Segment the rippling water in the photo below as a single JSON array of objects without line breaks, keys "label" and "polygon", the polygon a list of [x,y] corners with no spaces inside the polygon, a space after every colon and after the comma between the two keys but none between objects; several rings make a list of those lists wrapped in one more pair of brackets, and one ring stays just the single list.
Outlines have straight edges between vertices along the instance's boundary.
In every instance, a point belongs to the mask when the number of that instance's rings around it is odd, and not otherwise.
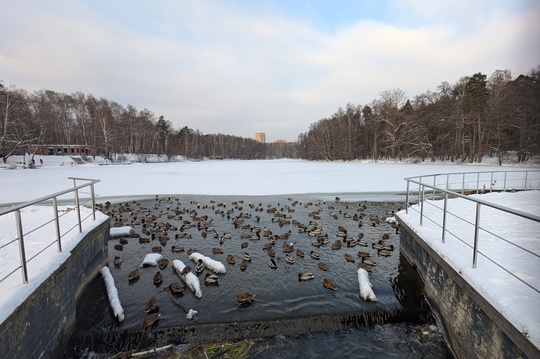
[{"label": "rippling water", "polygon": [[[392,202],[374,203],[347,195],[346,201],[327,196],[313,197],[304,195],[291,198],[284,196],[242,197],[179,196],[127,202],[110,206],[116,210],[122,205],[128,208],[122,214],[124,224],[129,225],[133,214],[140,216],[151,212],[159,216],[151,225],[147,219],[147,228],[158,228],[161,223],[169,223],[179,228],[185,220],[197,224],[188,211],[196,211],[196,217],[209,216],[204,226],[213,226],[218,237],[229,232],[232,238],[220,244],[210,230],[204,238],[202,228],[168,231],[169,240],[162,247],[162,256],[171,260],[169,266],[161,271],[165,281],[158,287],[153,282],[153,277],[159,269],[155,267],[140,268],[142,277],[137,281],[128,283],[128,273],[140,265],[145,255],[161,243],[156,239],[147,244],[140,244],[137,238],[129,238],[121,252],[113,248],[120,240],[112,239],[109,243],[109,262],[126,315],[124,322],[117,323],[112,316],[100,278],[96,279],[87,289],[80,300],[73,342],[78,346],[96,346],[91,350],[124,351],[159,344],[160,340],[210,341],[215,340],[268,337],[269,348],[260,356],[302,357],[306,345],[315,350],[309,357],[324,353],[329,344],[333,349],[327,356],[337,352],[347,356],[372,357],[377,353],[382,355],[416,353],[416,349],[411,349],[418,337],[413,332],[414,324],[430,322],[429,309],[421,301],[421,290],[408,265],[399,254],[399,235],[383,219],[391,211],[397,211],[400,204]],[[224,264],[227,272],[219,275],[219,286],[204,286],[204,273],[199,275],[203,296],[197,299],[186,287],[182,295],[172,295],[168,289],[170,282],[182,282],[172,267],[172,260],[178,259],[195,268],[186,252],[172,253],[172,246],[191,248]],[[251,230],[233,226],[232,221],[241,214],[247,217],[242,224],[269,229],[275,235],[292,232],[286,240],[278,239],[274,247],[278,269],[268,267],[269,254],[261,248],[269,240],[261,235],[261,240],[240,239]],[[369,252],[377,264],[369,276],[378,302],[365,302],[359,296],[357,264],[361,261],[357,254],[359,250]],[[295,224],[279,225],[274,213],[268,213],[271,208],[305,225],[314,220],[328,237],[329,243],[318,248],[311,245],[315,238],[299,231]],[[140,332],[147,302],[154,296],[158,299],[161,316],[151,334]],[[341,249],[333,250],[330,245],[338,239],[338,226],[344,227],[349,235],[357,239],[360,232],[370,247],[347,247],[344,243]],[[304,251],[306,257],[300,258],[293,252],[294,264],[285,263],[282,245],[285,241]],[[384,242],[396,248],[389,257],[381,257],[370,245],[382,239],[384,234],[389,236]],[[241,292],[255,293],[255,302],[244,308],[239,308],[234,297]],[[252,257],[245,272],[240,270],[241,255],[246,251]],[[312,272],[316,278],[306,282],[298,282],[299,272]],[[322,286],[323,277],[336,283],[337,291],[332,291]],[[437,357],[449,355],[440,336],[436,345],[441,348]],[[132,225],[142,237],[150,237],[141,224]],[[190,309],[199,311],[194,320],[186,319],[185,312]],[[116,254],[124,260],[120,268],[112,265]],[[118,342],[107,350],[102,342],[114,339]],[[227,264],[226,257],[229,253],[235,257],[236,265]],[[308,254],[313,250],[320,254],[320,261],[312,259]],[[328,264],[330,270],[322,271],[318,266],[319,261]],[[343,256],[347,253],[356,258],[354,263],[347,262]],[[212,254],[213,247],[223,248],[223,254]],[[378,216],[380,222],[373,225],[370,215]],[[187,233],[185,238],[175,239],[175,234]],[[363,346],[350,345],[359,338]],[[368,351],[366,343],[376,343]],[[242,242],[248,242],[248,248],[241,248]],[[260,216],[260,222],[254,222],[255,216]],[[353,352],[363,348],[363,354]],[[398,322],[415,323],[410,326]],[[283,356],[285,349],[289,356]]]}]

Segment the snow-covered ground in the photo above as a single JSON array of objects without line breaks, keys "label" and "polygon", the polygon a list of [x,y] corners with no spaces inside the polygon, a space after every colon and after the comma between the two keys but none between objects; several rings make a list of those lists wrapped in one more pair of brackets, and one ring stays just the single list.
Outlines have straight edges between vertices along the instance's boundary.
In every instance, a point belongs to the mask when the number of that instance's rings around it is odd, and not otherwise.
[{"label": "snow-covered ground", "polygon": [[[452,164],[372,162],[312,162],[297,160],[216,161],[157,163],[133,163],[129,165],[100,165],[96,163],[77,165],[67,158],[43,156],[43,167],[37,156],[36,161],[40,167],[36,169],[0,169],[0,205],[31,200],[71,187],[74,182],[67,177],[101,179],[96,188],[97,199],[114,198],[120,199],[124,196],[153,196],[157,194],[255,195],[308,193],[333,196],[339,195],[344,200],[349,199],[354,200],[358,194],[375,196],[381,200],[390,199],[392,194],[406,192],[405,177],[446,172],[520,170],[525,168],[508,166],[500,167],[491,162],[482,165]],[[502,289],[490,292],[491,285],[485,284],[502,282],[501,286],[508,290],[508,279],[498,274],[495,270],[486,273],[478,271],[488,265],[479,260],[478,269],[470,268],[472,254],[456,265],[469,278],[480,277],[478,288],[488,291],[487,297],[495,296],[503,313],[521,327],[537,345],[540,341],[540,321],[530,314],[540,308],[538,296],[524,297],[514,285],[509,297],[500,297]],[[4,320],[32,289],[39,285],[40,280],[32,270],[29,284],[22,285],[19,272],[11,276],[18,282],[7,286],[7,281],[0,283],[0,321]],[[446,258],[462,258],[463,249],[453,245],[449,237],[443,248],[437,249]],[[540,213],[534,205],[540,203],[538,191],[518,200],[527,202],[524,211]],[[517,196],[493,194],[489,197],[508,206],[515,206]],[[521,236],[538,239],[538,228],[516,227]],[[45,210],[32,208],[35,216],[24,215],[23,220],[26,225],[39,224],[40,211]],[[40,273],[51,273],[62,260],[56,255],[44,255],[51,259],[49,271],[41,268]],[[18,252],[0,250],[0,262],[3,268],[8,256],[18,258]],[[504,223],[505,230],[516,225],[505,218],[494,217],[493,222]],[[0,244],[13,239],[6,229],[0,233]],[[524,270],[532,266],[518,259],[517,265]],[[520,310],[514,310],[515,294],[519,297]],[[426,226],[418,229],[430,237],[429,230]],[[6,224],[0,223],[3,229],[15,224],[7,220]],[[72,240],[76,242],[82,237],[74,232]],[[412,224],[415,220],[411,210],[408,219]],[[69,245],[64,242],[65,253],[69,253]],[[536,243],[532,250],[539,253]],[[54,245],[47,250],[56,251]]]}]

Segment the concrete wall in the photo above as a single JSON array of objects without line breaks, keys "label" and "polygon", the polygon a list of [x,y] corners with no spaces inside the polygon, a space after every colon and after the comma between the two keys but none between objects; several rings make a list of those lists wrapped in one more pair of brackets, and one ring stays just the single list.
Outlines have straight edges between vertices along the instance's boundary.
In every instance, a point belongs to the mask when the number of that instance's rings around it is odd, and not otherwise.
[{"label": "concrete wall", "polygon": [[417,269],[425,284],[425,294],[436,311],[440,313],[452,349],[457,358],[540,358],[540,351],[533,345],[472,287],[436,253],[413,231],[403,223],[400,223],[402,229],[400,237],[400,250],[405,256]]},{"label": "concrete wall", "polygon": [[107,259],[107,243],[109,235],[109,221],[105,220],[90,232],[73,250],[69,259],[45,281],[36,290],[25,302],[18,307],[10,317],[0,325],[0,336],[2,340],[0,351],[0,358],[61,358],[65,346],[75,324],[76,303],[84,287],[98,272]]}]

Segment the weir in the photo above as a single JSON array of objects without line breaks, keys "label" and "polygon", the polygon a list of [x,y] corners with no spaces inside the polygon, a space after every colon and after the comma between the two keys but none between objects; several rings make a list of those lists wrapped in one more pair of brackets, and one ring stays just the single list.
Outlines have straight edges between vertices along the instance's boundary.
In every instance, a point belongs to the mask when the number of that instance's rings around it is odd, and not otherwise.
[{"label": "weir", "polygon": [[[383,220],[399,208],[397,203],[345,202],[335,198],[329,200],[308,197],[290,198],[278,196],[245,198],[235,197],[218,198],[201,196],[183,196],[119,203],[102,209],[111,213],[113,224],[134,226],[135,234],[129,237],[120,251],[118,238],[109,240],[109,262],[125,312],[126,319],[119,324],[112,317],[101,278],[96,278],[82,297],[77,312],[77,324],[69,344],[73,354],[88,349],[106,352],[135,350],[163,344],[231,340],[342,330],[418,319],[427,316],[430,308],[422,302],[422,287],[412,268],[399,254],[399,233]],[[170,293],[169,283],[182,281],[172,267],[172,260],[178,259],[195,269],[187,253],[189,247],[226,265],[226,273],[218,274],[219,286],[204,286],[204,273],[199,274],[203,296],[199,300],[186,287],[181,295]],[[357,271],[360,260],[359,251],[369,252],[376,265],[371,268],[370,278],[377,302],[365,302],[360,298]],[[161,254],[170,261],[170,265],[160,271],[164,278],[163,283],[157,286],[152,280],[159,267],[140,268],[140,280],[128,282],[128,273],[139,267],[145,255],[157,246],[161,247]],[[273,269],[267,264],[271,256],[262,248],[270,238],[242,239],[254,226],[277,234],[291,233],[284,239],[277,239],[274,246],[277,268]],[[151,330],[142,331],[146,305],[153,296],[158,299],[161,318]],[[328,239],[328,243],[315,246],[316,237],[307,234],[293,220],[307,226],[310,221],[316,222]],[[248,306],[240,308],[234,297],[243,291],[255,294],[255,300]],[[378,255],[372,244],[380,241],[395,248],[388,256]],[[338,236],[340,230],[369,246],[347,246],[348,239]],[[294,246],[294,263],[286,263],[283,243]],[[168,239],[160,242],[157,230],[164,222],[173,226],[167,232]],[[300,283],[297,275],[302,272],[312,272],[316,278]],[[336,292],[325,288],[322,283],[325,277],[337,285]],[[242,271],[240,265],[244,252],[251,256],[246,269]],[[190,308],[199,312],[193,320],[187,320],[186,313]],[[230,254],[236,258],[235,264],[229,264],[225,258]],[[115,256],[123,259],[121,266],[113,266]],[[226,232],[232,237],[220,244],[219,240]],[[310,257],[310,251],[316,251],[320,257],[319,261]],[[321,261],[330,268],[325,272],[318,267]],[[204,225],[197,225],[195,218],[206,218]],[[184,252],[172,252],[173,247],[184,246]],[[243,224],[232,224],[241,213]],[[337,241],[342,243],[340,250],[330,247]],[[345,254],[352,254],[354,262],[345,261]],[[186,220],[196,225],[187,228],[182,226]],[[139,243],[139,239],[149,237],[150,243]],[[214,254],[213,248],[223,249],[223,253]],[[304,252],[303,258],[296,254],[296,248]],[[285,219],[291,223],[279,222],[275,219]],[[145,219],[143,224],[139,218],[144,215]]]}]

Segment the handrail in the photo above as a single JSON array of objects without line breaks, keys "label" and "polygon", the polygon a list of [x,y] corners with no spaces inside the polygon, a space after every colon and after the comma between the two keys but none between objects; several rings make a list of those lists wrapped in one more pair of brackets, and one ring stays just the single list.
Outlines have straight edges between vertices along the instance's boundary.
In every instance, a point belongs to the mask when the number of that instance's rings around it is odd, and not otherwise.
[{"label": "handrail", "polygon": [[[513,170],[509,171],[462,172],[426,175],[404,178],[407,182],[406,203],[406,213],[408,214],[410,204],[409,199],[412,194],[411,185],[418,185],[418,200],[419,210],[411,206],[419,215],[419,223],[422,227],[424,218],[442,228],[441,240],[444,244],[446,233],[452,234],[451,230],[446,227],[448,214],[463,222],[474,226],[474,241],[472,246],[466,243],[472,250],[472,268],[476,268],[480,233],[484,232],[493,235],[519,249],[540,258],[540,254],[533,253],[517,244],[490,232],[481,227],[480,218],[481,207],[484,206],[535,222],[540,222],[540,216],[511,208],[488,201],[477,196],[471,197],[464,193],[483,193],[497,191],[522,191],[540,189],[540,170]],[[458,214],[449,212],[447,204],[449,198],[458,198],[475,203],[475,215],[469,220],[462,218]],[[437,218],[430,218],[424,212],[424,203],[431,190],[432,200],[438,199],[443,200],[442,213],[442,222],[440,225]],[[520,281],[539,293],[539,289],[526,282],[483,253],[480,253],[486,258]],[[465,188],[465,179],[467,175],[475,177],[475,188]],[[450,184],[456,184],[449,179],[453,176],[460,176],[461,186],[450,190]],[[503,183],[496,187],[495,175],[501,175]],[[434,201],[426,203],[441,210]],[[519,178],[509,180],[509,176],[519,174]],[[481,176],[488,174],[488,178],[481,180]],[[484,185],[489,182],[489,189]],[[440,177],[444,181],[437,181]],[[516,186],[519,182],[523,186]]]},{"label": "handrail", "polygon": [[[80,207],[81,205],[79,191],[90,186],[90,198],[92,205],[92,213],[93,221],[96,221],[96,207],[94,185],[101,181],[97,179],[91,179],[72,177],[67,178],[73,180],[74,186],[71,188],[10,207],[0,211],[0,217],[12,213],[15,215],[15,222],[17,233],[17,238],[1,245],[0,250],[16,241],[19,243],[20,266],[8,273],[7,275],[0,279],[0,283],[10,276],[19,269],[21,269],[24,284],[28,284],[28,274],[27,263],[39,255],[48,248],[55,242],[57,242],[58,252],[62,252],[62,244],[61,242],[62,234],[60,226],[60,219],[63,215],[59,217],[58,202],[58,197],[74,192],[75,207],[77,212],[77,222],[79,233],[82,233],[82,222],[87,219],[90,215],[82,219]],[[52,200],[52,204],[54,211],[54,219],[50,220],[37,228],[30,229],[27,233],[23,233],[21,210],[30,206],[49,201]],[[48,244],[29,259],[26,258],[26,252],[25,248],[24,237],[43,226],[52,222],[55,224],[56,240]],[[88,182],[77,185],[78,180]],[[73,229],[73,227],[65,231],[64,235]]]}]

